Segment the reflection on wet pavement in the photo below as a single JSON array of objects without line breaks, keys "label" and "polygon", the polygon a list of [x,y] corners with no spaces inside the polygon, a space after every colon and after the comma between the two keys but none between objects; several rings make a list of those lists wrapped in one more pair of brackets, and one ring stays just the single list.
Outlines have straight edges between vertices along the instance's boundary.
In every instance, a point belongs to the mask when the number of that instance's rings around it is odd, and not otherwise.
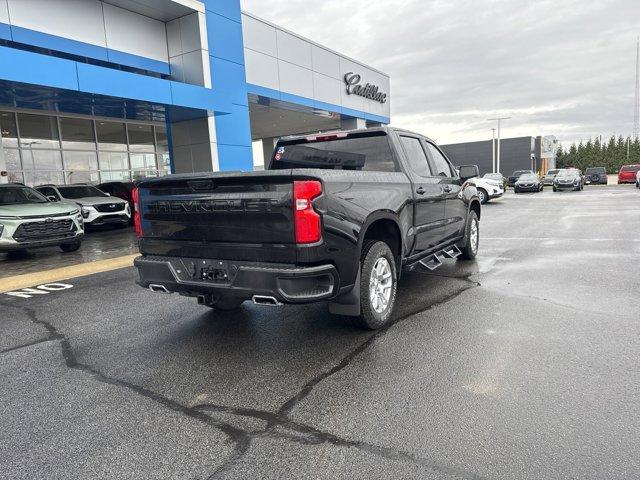
[{"label": "reflection on wet pavement", "polygon": [[86,232],[80,250],[76,252],[64,253],[57,246],[30,250],[25,252],[0,253],[0,278],[52,269],[89,262],[117,257],[137,253],[138,249],[133,227],[109,229],[105,228],[97,229]]}]

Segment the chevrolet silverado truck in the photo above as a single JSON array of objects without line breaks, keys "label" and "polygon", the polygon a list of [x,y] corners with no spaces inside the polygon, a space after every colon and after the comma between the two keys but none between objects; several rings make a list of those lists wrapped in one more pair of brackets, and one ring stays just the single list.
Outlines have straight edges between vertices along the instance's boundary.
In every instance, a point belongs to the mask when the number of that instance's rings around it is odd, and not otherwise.
[{"label": "chevrolet silverado truck", "polygon": [[421,135],[389,127],[280,138],[265,171],[173,175],[141,181],[134,193],[134,221],[141,255],[134,262],[139,274],[138,284],[155,292],[174,293],[197,298],[198,303],[219,310],[232,310],[247,300],[270,306],[328,301],[331,313],[353,317],[357,325],[370,329],[381,328],[390,322],[401,272],[418,267],[434,270],[449,258],[473,259],[478,252],[481,205],[476,188],[468,180],[479,174],[476,165],[454,168],[434,142]]}]

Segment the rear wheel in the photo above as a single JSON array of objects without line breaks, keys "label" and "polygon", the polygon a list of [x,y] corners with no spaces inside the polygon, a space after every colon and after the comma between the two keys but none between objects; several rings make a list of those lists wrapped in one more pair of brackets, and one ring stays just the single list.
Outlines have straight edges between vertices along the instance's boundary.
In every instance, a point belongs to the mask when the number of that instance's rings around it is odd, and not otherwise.
[{"label": "rear wheel", "polygon": [[477,255],[479,243],[479,221],[476,213],[473,210],[469,212],[465,228],[465,244],[461,251],[462,252],[460,258],[468,260],[474,259]]},{"label": "rear wheel", "polygon": [[519,190],[518,189],[514,187],[514,192],[515,194],[519,193]]},{"label": "rear wheel", "polygon": [[69,243],[61,244],[60,247],[63,252],[68,253],[77,251],[81,246],[81,242],[79,241]]},{"label": "rear wheel", "polygon": [[553,192],[557,192],[557,189],[554,185],[553,188]]},{"label": "rear wheel", "polygon": [[485,204],[488,200],[489,199],[488,194],[484,189],[480,188],[477,189],[479,199],[481,204]]},{"label": "rear wheel", "polygon": [[390,321],[395,302],[397,290],[397,276],[395,260],[392,251],[384,241],[367,241],[363,247],[361,259],[360,290],[360,316],[352,319],[358,327],[374,330],[386,326]]}]

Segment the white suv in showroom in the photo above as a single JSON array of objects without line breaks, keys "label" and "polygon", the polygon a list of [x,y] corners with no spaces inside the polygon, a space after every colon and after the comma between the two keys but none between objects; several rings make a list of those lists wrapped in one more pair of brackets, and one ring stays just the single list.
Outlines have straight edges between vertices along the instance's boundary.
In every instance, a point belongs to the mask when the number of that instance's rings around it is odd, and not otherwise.
[{"label": "white suv in showroom", "polygon": [[70,185],[44,185],[36,187],[38,191],[52,201],[56,201],[74,204],[80,206],[84,220],[85,226],[119,225],[124,226],[130,224],[131,220],[131,211],[128,202],[119,198],[110,196],[92,185],[84,184],[74,184]]}]

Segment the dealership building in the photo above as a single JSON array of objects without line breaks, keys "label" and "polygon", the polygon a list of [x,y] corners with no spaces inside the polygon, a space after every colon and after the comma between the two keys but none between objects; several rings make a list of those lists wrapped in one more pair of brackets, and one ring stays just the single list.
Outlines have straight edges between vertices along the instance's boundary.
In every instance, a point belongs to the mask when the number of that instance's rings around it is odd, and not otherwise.
[{"label": "dealership building", "polygon": [[390,116],[390,93],[389,76],[373,68],[240,10],[240,0],[0,0],[0,182],[17,181],[32,185],[125,180],[176,173],[260,168],[278,136],[387,124]]},{"label": "dealership building", "polygon": [[[548,170],[556,168],[556,154],[558,143],[554,136],[521,137],[502,139],[500,143],[500,173],[507,176],[518,170],[532,170],[544,175]],[[444,145],[440,146],[451,161],[456,165],[470,164],[479,166],[481,174],[493,172],[494,153],[497,157],[497,140],[488,140]]]}]

